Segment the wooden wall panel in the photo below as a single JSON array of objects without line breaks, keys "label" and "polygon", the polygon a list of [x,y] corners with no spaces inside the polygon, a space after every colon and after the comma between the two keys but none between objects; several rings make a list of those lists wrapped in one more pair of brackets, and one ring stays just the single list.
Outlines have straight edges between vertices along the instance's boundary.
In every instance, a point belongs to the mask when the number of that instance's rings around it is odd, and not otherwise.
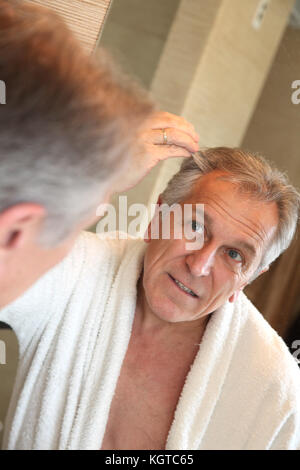
[{"label": "wooden wall panel", "polygon": [[40,5],[51,8],[63,17],[66,23],[80,41],[86,51],[90,53],[95,49],[111,4],[113,0],[27,0]]}]

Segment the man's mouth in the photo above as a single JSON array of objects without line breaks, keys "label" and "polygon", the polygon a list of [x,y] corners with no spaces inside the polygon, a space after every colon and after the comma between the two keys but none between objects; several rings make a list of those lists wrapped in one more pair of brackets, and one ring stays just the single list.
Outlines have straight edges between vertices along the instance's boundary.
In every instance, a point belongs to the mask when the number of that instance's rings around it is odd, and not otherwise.
[{"label": "man's mouth", "polygon": [[179,288],[187,294],[193,297],[198,297],[198,295],[196,294],[189,288],[176,279],[168,273],[169,276]]}]

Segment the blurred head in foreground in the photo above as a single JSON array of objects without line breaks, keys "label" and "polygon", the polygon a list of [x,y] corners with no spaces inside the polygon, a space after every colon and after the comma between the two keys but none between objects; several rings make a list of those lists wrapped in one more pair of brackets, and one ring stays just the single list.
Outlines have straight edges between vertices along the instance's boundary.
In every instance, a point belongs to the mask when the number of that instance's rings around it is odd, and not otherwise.
[{"label": "blurred head in foreground", "polygon": [[95,219],[97,205],[107,200],[112,182],[123,170],[131,154],[138,130],[153,110],[153,105],[143,91],[118,71],[104,52],[99,50],[95,55],[88,56],[61,18],[49,9],[19,0],[2,0],[0,7],[0,79],[6,90],[6,103],[0,107],[0,308],[11,301],[33,283],[37,278],[63,258],[70,249],[80,230],[91,225]]}]

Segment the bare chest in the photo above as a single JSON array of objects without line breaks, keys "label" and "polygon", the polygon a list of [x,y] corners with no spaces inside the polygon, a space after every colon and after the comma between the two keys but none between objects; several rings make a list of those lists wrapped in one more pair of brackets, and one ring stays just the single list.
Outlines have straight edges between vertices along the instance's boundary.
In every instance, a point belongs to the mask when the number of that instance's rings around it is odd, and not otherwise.
[{"label": "bare chest", "polygon": [[130,343],[123,362],[115,393],[111,404],[109,416],[101,449],[165,449],[168,433],[174,417],[174,413],[188,372],[198,350],[197,344],[188,350],[181,348],[176,351],[169,347],[151,348],[137,346]]}]

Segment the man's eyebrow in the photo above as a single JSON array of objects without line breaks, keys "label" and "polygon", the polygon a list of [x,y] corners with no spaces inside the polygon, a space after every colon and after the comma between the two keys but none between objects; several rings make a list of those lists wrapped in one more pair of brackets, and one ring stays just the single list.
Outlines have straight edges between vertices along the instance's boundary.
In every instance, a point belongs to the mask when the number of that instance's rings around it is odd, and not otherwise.
[{"label": "man's eyebrow", "polygon": [[251,244],[250,244],[247,242],[239,240],[235,241],[232,243],[236,246],[240,246],[250,253],[253,257],[256,256],[256,248]]},{"label": "man's eyebrow", "polygon": [[206,212],[204,206],[204,204],[196,204],[194,208],[193,209],[196,213],[202,217],[203,217],[205,222],[208,222],[209,225],[213,225],[213,220]]},{"label": "man's eyebrow", "polygon": [[[249,252],[252,256],[256,256],[257,252],[255,246],[245,241],[241,240],[235,240],[231,243],[235,246],[239,246]],[[213,220],[210,215],[206,213],[205,208],[197,208],[196,204],[195,210],[199,215],[203,216],[204,213],[204,221],[209,223],[208,224],[213,227]]]}]

